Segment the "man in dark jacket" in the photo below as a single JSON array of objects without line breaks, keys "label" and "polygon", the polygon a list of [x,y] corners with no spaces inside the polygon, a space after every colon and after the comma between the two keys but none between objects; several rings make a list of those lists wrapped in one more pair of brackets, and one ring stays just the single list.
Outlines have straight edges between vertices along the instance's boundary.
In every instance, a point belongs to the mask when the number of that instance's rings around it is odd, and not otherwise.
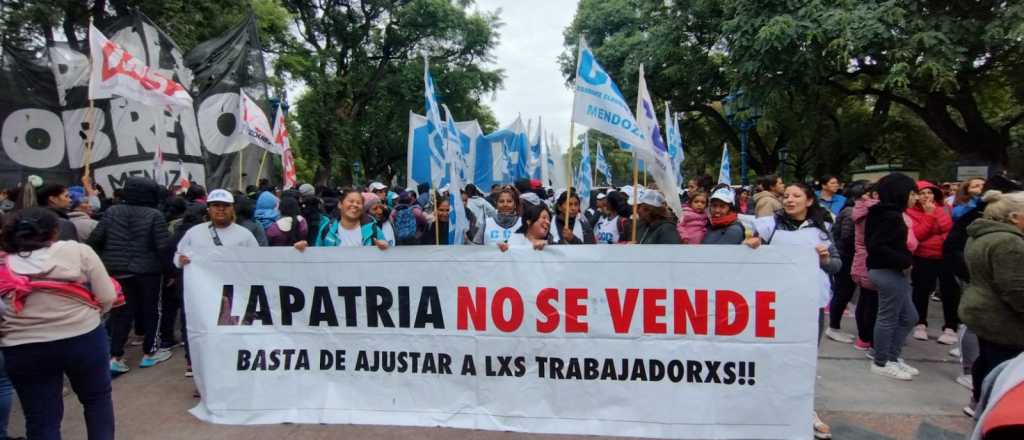
[{"label": "man in dark jacket", "polygon": [[48,184],[43,186],[36,192],[38,205],[49,208],[57,214],[59,218],[59,231],[58,240],[67,241],[78,241],[78,237],[77,230],[74,225],[69,219],[68,214],[72,200],[68,188],[63,185],[55,184]]},{"label": "man in dark jacket", "polygon": [[144,332],[143,348],[145,355],[139,368],[150,367],[171,357],[170,350],[156,350],[156,341],[158,318],[158,307],[162,282],[161,277],[164,266],[162,258],[169,255],[170,237],[164,216],[156,207],[159,201],[159,186],[152,180],[140,177],[131,177],[125,183],[123,203],[112,207],[108,210],[90,237],[88,243],[97,251],[111,275],[118,279],[122,286],[126,301],[126,306],[114,309],[108,324],[111,335],[111,374],[127,373],[128,368],[122,359],[124,347],[136,315],[141,316],[141,328],[135,330]]}]

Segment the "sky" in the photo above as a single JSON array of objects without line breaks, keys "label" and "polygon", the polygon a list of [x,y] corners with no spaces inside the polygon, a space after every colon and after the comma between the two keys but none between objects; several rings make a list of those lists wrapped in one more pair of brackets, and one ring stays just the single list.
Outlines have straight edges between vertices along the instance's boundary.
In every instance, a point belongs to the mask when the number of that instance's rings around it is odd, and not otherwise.
[{"label": "sky", "polygon": [[475,7],[481,11],[494,11],[500,8],[500,19],[503,25],[499,30],[500,34],[499,45],[495,51],[495,64],[505,70],[504,86],[485,104],[490,105],[501,127],[511,124],[521,113],[524,123],[529,119],[533,119],[533,128],[536,129],[537,117],[541,117],[545,131],[555,134],[563,147],[568,145],[572,100],[572,92],[566,86],[556,58],[563,52],[563,31],[572,22],[578,3],[574,0],[477,0]]}]

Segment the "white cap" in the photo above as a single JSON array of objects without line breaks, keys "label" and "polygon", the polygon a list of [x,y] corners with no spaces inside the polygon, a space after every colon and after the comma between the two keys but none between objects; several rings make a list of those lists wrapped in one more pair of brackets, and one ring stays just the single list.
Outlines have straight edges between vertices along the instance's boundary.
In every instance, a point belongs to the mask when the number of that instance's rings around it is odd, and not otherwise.
[{"label": "white cap", "polygon": [[665,202],[665,198],[659,191],[653,190],[649,190],[642,193],[639,198],[639,204],[643,204],[656,207],[660,207],[664,206]]},{"label": "white cap", "polygon": [[370,193],[371,192],[387,189],[387,186],[379,182],[372,182],[369,186]]},{"label": "white cap", "polygon": [[207,204],[214,203],[221,203],[232,204],[234,203],[234,199],[233,195],[229,192],[223,189],[215,189],[209,193],[206,199]]},{"label": "white cap", "polygon": [[602,193],[598,193],[596,196],[597,201],[598,200],[602,200],[606,198],[607,197],[606,194]]},{"label": "white cap", "polygon": [[724,188],[720,188],[713,193],[710,198],[712,200],[716,200],[716,199],[731,205],[735,203],[735,193],[732,189],[727,187],[722,187]]}]

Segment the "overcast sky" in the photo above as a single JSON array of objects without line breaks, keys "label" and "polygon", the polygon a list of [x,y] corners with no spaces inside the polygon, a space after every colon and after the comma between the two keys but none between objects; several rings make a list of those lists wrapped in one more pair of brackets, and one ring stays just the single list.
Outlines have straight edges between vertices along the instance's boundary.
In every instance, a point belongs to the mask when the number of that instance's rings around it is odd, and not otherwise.
[{"label": "overcast sky", "polygon": [[545,131],[555,134],[563,147],[568,144],[572,99],[572,93],[566,86],[556,58],[563,52],[563,31],[571,22],[575,14],[577,4],[576,0],[477,0],[476,7],[482,11],[494,11],[501,8],[500,20],[505,24],[500,28],[500,43],[495,52],[496,64],[505,70],[504,86],[488,104],[494,112],[501,127],[510,124],[521,114],[525,123],[531,118],[535,129],[538,115],[542,118]]}]

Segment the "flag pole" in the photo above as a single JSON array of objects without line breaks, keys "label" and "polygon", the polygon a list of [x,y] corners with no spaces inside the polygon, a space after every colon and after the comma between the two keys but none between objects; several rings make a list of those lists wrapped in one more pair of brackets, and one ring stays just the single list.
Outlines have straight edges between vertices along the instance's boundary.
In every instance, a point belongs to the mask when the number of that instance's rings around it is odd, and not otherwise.
[{"label": "flag pole", "polygon": [[239,190],[244,193],[245,189],[244,184],[244,179],[243,175],[244,165],[243,159],[244,153],[244,147],[238,151],[239,159]]},{"label": "flag pole", "polygon": [[638,200],[638,161],[636,151],[636,147],[633,147],[633,200],[631,224],[632,224],[631,239],[631,244],[636,244],[637,240],[638,208],[639,201]]},{"label": "flag pole", "polygon": [[88,129],[85,141],[85,148],[83,153],[84,169],[83,178],[90,176],[93,141],[95,133],[95,112],[94,101],[90,99],[88,108],[85,117],[86,121],[88,121]]},{"label": "flag pole", "polygon": [[431,186],[430,192],[431,202],[433,209],[435,232],[435,245],[438,246],[440,245],[439,238],[439,225],[438,208],[435,189]]},{"label": "flag pole", "polygon": [[260,163],[256,181],[258,185],[261,178],[262,178],[262,174],[267,157],[268,151],[264,150]]}]

